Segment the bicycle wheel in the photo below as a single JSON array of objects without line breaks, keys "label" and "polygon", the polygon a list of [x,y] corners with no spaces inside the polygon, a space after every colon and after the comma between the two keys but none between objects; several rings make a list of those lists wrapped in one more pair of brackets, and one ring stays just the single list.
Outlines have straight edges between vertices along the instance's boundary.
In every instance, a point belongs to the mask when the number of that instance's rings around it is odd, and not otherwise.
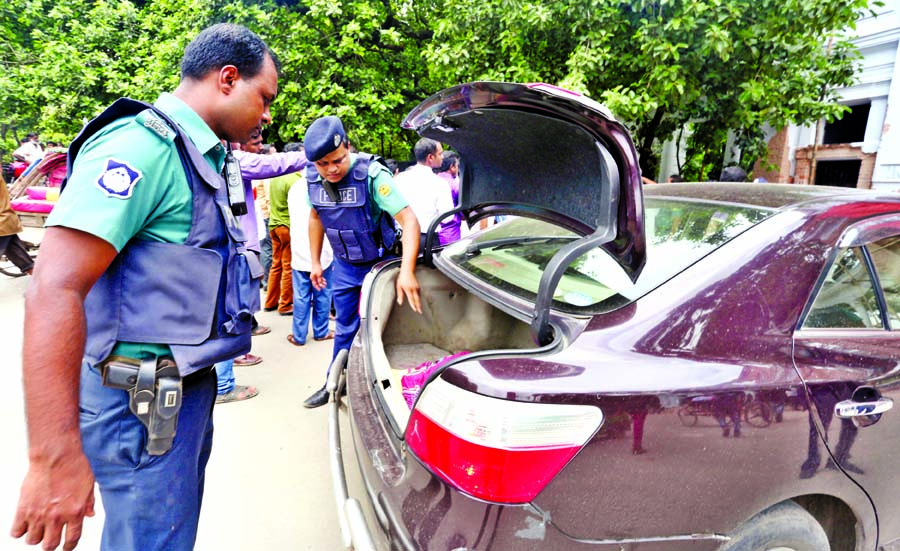
[{"label": "bicycle wheel", "polygon": [[746,422],[752,426],[760,428],[766,427],[771,424],[772,417],[767,405],[760,402],[753,402],[746,407],[744,416]]},{"label": "bicycle wheel", "polygon": [[696,426],[698,421],[698,416],[694,408],[686,405],[678,409],[677,414],[681,423],[685,426]]},{"label": "bicycle wheel", "polygon": [[7,258],[5,255],[0,255],[0,273],[9,277],[14,277],[12,278],[21,277],[27,274],[23,272],[9,260]]}]

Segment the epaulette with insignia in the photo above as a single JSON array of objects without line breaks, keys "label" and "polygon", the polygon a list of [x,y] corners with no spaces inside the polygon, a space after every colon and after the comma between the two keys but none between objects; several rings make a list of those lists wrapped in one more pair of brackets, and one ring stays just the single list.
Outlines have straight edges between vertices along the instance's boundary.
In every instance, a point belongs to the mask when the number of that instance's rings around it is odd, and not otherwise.
[{"label": "epaulette with insignia", "polygon": [[389,175],[391,175],[391,171],[385,162],[381,157],[377,156],[373,156],[368,168],[368,176],[373,177],[377,176],[380,172],[385,172]]},{"label": "epaulette with insignia", "polygon": [[139,124],[151,130],[162,139],[166,141],[173,141],[176,133],[171,129],[167,123],[158,116],[151,110],[148,109],[138,114],[135,118],[135,121]]}]

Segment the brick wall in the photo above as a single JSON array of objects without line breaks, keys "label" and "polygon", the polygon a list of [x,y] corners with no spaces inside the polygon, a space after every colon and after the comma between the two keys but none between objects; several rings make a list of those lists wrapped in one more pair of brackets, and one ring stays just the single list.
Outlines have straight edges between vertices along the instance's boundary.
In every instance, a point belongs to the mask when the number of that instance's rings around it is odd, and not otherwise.
[{"label": "brick wall", "polygon": [[[859,176],[856,188],[870,189],[872,185],[872,179],[874,170],[876,153],[867,154],[862,152],[860,147],[842,144],[817,146],[816,161],[831,160],[850,160],[861,159],[861,164]],[[796,149],[796,184],[809,184],[812,147]]]},{"label": "brick wall", "polygon": [[[790,146],[788,142],[788,129],[785,127],[771,138],[768,143],[768,156],[766,161],[758,160],[753,167],[752,178],[765,178],[768,182],[777,183],[788,183],[790,174],[791,159],[790,158]],[[772,170],[766,170],[770,164],[776,167]]]}]

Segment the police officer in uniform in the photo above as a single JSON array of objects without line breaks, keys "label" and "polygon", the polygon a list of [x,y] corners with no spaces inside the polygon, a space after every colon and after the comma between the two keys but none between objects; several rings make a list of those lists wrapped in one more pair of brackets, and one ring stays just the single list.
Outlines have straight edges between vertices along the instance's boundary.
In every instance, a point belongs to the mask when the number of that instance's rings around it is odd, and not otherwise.
[{"label": "police officer in uniform", "polygon": [[122,98],[84,128],[69,149],[69,180],[48,223],[33,281],[27,292],[23,365],[29,444],[29,468],[23,484],[11,535],[44,547],[73,549],[80,538],[83,518],[94,514],[93,480],[98,482],[106,514],[101,547],[106,550],[191,550],[195,541],[206,465],[212,444],[212,409],[216,394],[216,377],[210,365],[250,351],[250,315],[258,309],[261,268],[252,253],[248,255],[236,216],[242,212],[240,172],[222,141],[242,142],[270,119],[269,106],[277,95],[278,61],[259,36],[238,25],[218,24],[203,31],[185,48],[179,84],[172,94],[162,94],[153,105]]},{"label": "police officer in uniform", "polygon": [[[308,160],[313,163],[306,170],[310,207],[309,235],[312,262],[310,277],[314,286],[321,291],[326,285],[320,260],[323,237],[327,237],[333,250],[332,292],[336,316],[336,326],[333,356],[341,349],[349,349],[359,327],[359,300],[363,279],[375,263],[390,257],[396,236],[392,216],[402,228],[402,244],[403,254],[400,272],[396,285],[398,303],[402,305],[405,299],[416,312],[421,313],[419,286],[414,273],[419,243],[419,226],[414,213],[402,195],[395,189],[391,173],[385,165],[371,155],[351,153],[344,127],[338,117],[328,116],[315,120],[307,130],[304,143]],[[313,408],[327,404],[328,396],[324,386],[304,401],[304,407]]]}]

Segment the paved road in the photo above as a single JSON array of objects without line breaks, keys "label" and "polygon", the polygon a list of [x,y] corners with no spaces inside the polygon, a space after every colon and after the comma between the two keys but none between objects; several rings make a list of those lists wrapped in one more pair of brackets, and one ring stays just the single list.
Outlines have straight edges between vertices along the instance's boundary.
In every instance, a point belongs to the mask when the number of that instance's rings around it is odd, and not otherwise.
[{"label": "paved road", "polygon": [[[214,415],[216,426],[213,454],[207,471],[207,484],[196,550],[225,550],[277,549],[310,550],[339,549],[340,539],[331,492],[331,477],[327,462],[327,407],[310,411],[301,407],[302,400],[323,383],[324,373],[331,354],[331,342],[312,342],[300,349],[286,342],[291,318],[263,312],[258,316],[261,323],[272,327],[272,333],[254,338],[254,351],[266,360],[257,366],[235,368],[237,383],[256,385],[261,395],[247,401],[217,406]],[[0,549],[18,550],[35,549],[8,537],[20,486],[27,465],[24,411],[20,377],[23,316],[23,296],[29,278],[10,279],[0,275],[0,332],[6,356],[2,371],[9,385],[0,404],[0,439],[4,453],[0,454]],[[87,519],[80,549],[98,549],[103,515],[97,492],[98,514],[92,519]],[[39,241],[37,230],[28,229],[23,237]],[[48,334],[47,341],[66,336]]]}]

